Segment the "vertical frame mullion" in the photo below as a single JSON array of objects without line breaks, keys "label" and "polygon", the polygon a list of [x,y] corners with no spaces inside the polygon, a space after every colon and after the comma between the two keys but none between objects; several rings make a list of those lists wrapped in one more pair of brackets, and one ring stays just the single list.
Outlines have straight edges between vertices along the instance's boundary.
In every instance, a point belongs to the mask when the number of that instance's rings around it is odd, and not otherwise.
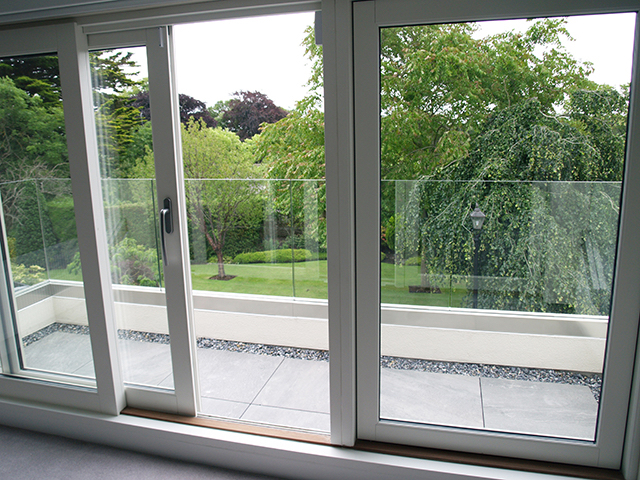
[{"label": "vertical frame mullion", "polygon": [[322,11],[325,112],[325,142],[327,203],[328,269],[328,293],[329,323],[331,442],[338,445],[353,446],[356,439],[356,430],[355,287],[355,268],[353,134],[352,49],[351,0],[325,0],[322,4]]},{"label": "vertical frame mullion", "polygon": [[371,1],[353,3],[354,72],[355,98],[355,175],[356,243],[357,261],[356,265],[357,359],[357,378],[358,400],[357,407],[358,437],[374,440],[379,416],[380,311],[380,262],[379,243],[371,240],[379,237],[380,195],[380,182],[379,67],[379,49],[378,30],[375,20],[375,3]]},{"label": "vertical frame mullion", "polygon": [[89,55],[86,37],[75,23],[59,26],[58,36],[59,50],[58,55],[64,103],[65,122],[79,247],[82,263],[85,296],[98,393],[102,412],[116,415],[125,407],[125,398],[116,346],[117,332],[115,324],[114,301],[111,285],[110,270],[98,156],[92,97]]},{"label": "vertical frame mullion", "polygon": [[153,129],[153,146],[156,177],[158,208],[162,208],[165,197],[172,200],[174,232],[165,235],[167,262],[164,267],[164,275],[174,381],[178,415],[196,416],[198,399],[195,361],[195,335],[193,327],[193,310],[190,277],[184,184],[180,139],[180,122],[173,64],[172,38],[169,27],[147,28],[147,50],[151,112]]}]

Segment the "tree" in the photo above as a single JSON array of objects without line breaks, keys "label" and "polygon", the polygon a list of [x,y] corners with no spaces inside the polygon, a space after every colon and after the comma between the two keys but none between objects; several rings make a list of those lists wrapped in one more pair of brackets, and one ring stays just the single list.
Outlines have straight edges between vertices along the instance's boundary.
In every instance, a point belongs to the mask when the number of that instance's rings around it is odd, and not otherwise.
[{"label": "tree", "polygon": [[38,96],[42,101],[45,106],[60,106],[62,100],[58,60],[56,56],[47,55],[49,56],[29,56],[4,58],[0,60],[0,77],[6,77],[12,80],[17,87],[25,91],[32,97]]},{"label": "tree", "polygon": [[[201,120],[190,119],[187,125],[182,125],[182,152],[186,182],[187,214],[190,221],[204,237],[217,258],[218,274],[212,278],[224,280],[228,278],[225,272],[224,263],[225,243],[230,232],[237,229],[251,228],[254,215],[247,211],[255,206],[256,199],[260,198],[263,186],[260,182],[251,180],[259,177],[259,167],[255,166],[247,146],[233,133],[217,128],[210,128]],[[153,175],[153,157],[148,155],[145,163],[137,168],[136,175],[146,179]]]},{"label": "tree", "polygon": [[586,79],[592,68],[575,60],[562,45],[562,38],[570,38],[563,19],[547,19],[534,22],[524,34],[511,32],[480,38],[472,36],[477,27],[469,23],[390,28],[381,30],[381,174],[383,179],[416,179],[433,173],[438,167],[466,156],[473,136],[490,114],[531,98],[537,98],[546,114],[550,114],[565,102],[572,90],[594,85]]},{"label": "tree", "polygon": [[249,139],[260,132],[260,126],[265,123],[274,123],[286,116],[287,112],[283,109],[277,106],[265,95],[259,92],[254,92],[240,91],[233,94],[235,98],[230,99],[227,104],[227,108],[222,115],[221,125],[231,131],[236,133],[242,141]]},{"label": "tree", "polygon": [[609,311],[624,149],[626,106],[625,97],[610,88],[597,91],[577,91],[570,95],[564,115],[547,115],[536,98],[521,102],[496,112],[488,118],[471,143],[469,155],[441,169],[433,178],[413,182],[404,207],[397,213],[404,221],[402,240],[396,247],[397,262],[419,251],[422,258],[423,272],[437,282],[439,274],[469,275],[473,252],[468,215],[475,203],[480,203],[487,216],[482,232],[480,255],[485,294],[479,297],[479,306],[483,308],[607,315]]},{"label": "tree", "polygon": [[[294,229],[301,232],[304,222],[304,214],[310,207],[308,198],[310,193],[316,203],[318,222],[316,230],[304,232],[306,237],[313,240],[322,249],[326,249],[326,185],[324,181],[325,172],[324,129],[324,113],[313,107],[306,108],[301,101],[297,107],[284,118],[275,123],[265,125],[261,134],[254,137],[251,144],[256,160],[265,167],[268,178],[275,180],[290,180],[293,185],[288,182],[275,182],[275,206],[278,213],[292,220]],[[308,182],[315,179],[319,182]],[[302,185],[303,180],[307,185]]]},{"label": "tree", "polygon": [[27,208],[29,196],[33,196],[29,180],[58,176],[63,178],[69,175],[63,113],[61,106],[57,104],[46,106],[40,96],[31,96],[25,91],[15,86],[14,82],[8,78],[0,78],[0,176],[5,182],[2,187],[2,198],[4,215],[8,230],[30,219],[26,219],[27,211],[33,213],[33,209]]},{"label": "tree", "polygon": [[[186,126],[191,118],[204,121],[207,126],[213,128],[217,126],[218,122],[210,113],[207,108],[205,103],[190,96],[183,94],[179,94],[180,122]],[[150,99],[148,90],[144,90],[137,93],[135,96],[131,97],[129,105],[138,109],[142,117],[148,121],[151,121],[150,104]]]}]

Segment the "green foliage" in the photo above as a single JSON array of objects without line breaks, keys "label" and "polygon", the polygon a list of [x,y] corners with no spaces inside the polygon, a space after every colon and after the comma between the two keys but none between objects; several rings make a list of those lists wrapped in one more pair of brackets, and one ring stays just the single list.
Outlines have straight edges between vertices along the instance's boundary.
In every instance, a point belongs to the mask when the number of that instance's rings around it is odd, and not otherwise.
[{"label": "green foliage", "polygon": [[14,82],[8,78],[0,78],[0,177],[6,180],[17,180],[28,178],[24,172],[38,166],[39,176],[51,176],[54,171],[57,176],[64,177],[68,176],[67,155],[63,111],[60,105],[45,107],[42,100],[39,96],[32,97],[26,92],[15,86]]},{"label": "green foliage", "polygon": [[12,262],[16,258],[17,254],[16,243],[16,239],[13,237],[7,237],[7,241],[9,253],[10,258]]},{"label": "green foliage", "polygon": [[141,114],[140,109],[131,105],[131,93],[144,83],[133,79],[135,75],[126,71],[139,66],[131,59],[132,52],[106,50],[90,54],[94,100],[96,127],[100,147],[102,175],[113,178],[127,175],[137,162],[146,152],[146,146],[150,146],[150,126],[141,134],[137,132],[148,122]]},{"label": "green foliage", "polygon": [[11,57],[0,59],[0,77],[6,77],[12,80],[18,88],[25,91],[32,97],[39,97],[45,106],[52,106],[59,107],[61,102],[61,91],[58,60],[56,56],[47,55],[37,56]]},{"label": "green foliage", "polygon": [[239,264],[264,263],[287,263],[308,261],[316,259],[309,250],[303,249],[293,249],[293,254],[291,249],[279,249],[275,250],[243,253],[238,255],[234,258],[234,263]]},{"label": "green foliage", "polygon": [[531,98],[537,98],[544,112],[551,113],[555,106],[564,104],[567,93],[576,88],[593,85],[586,78],[591,66],[579,63],[568,54],[561,43],[561,39],[568,36],[562,19],[537,20],[524,34],[510,32],[478,39],[473,37],[475,24],[447,24],[381,29],[381,175],[383,179],[416,179],[469,154],[472,137],[492,111],[499,111]]},{"label": "green foliage", "polygon": [[[161,286],[160,276],[158,269],[158,259],[155,249],[147,248],[139,244],[134,240],[130,238],[125,238],[115,245],[110,247],[111,267],[112,280],[114,284],[149,286]],[[71,262],[67,267],[68,272],[72,274],[77,274],[81,273],[81,264],[79,251]]]},{"label": "green foliage", "polygon": [[22,264],[12,264],[11,267],[13,281],[18,284],[27,285],[34,285],[45,280],[45,269],[38,265],[32,265],[28,267]]},{"label": "green foliage", "polygon": [[151,203],[135,202],[130,202],[124,201],[113,205],[105,206],[105,215],[112,220],[113,229],[110,233],[116,243],[127,237],[134,240],[140,244],[153,249],[156,245],[155,218]]},{"label": "green foliage", "polygon": [[77,234],[74,207],[74,202],[72,196],[57,196],[47,202],[47,207],[52,225],[53,231],[58,241],[62,242],[77,239]]},{"label": "green foliage", "polygon": [[10,234],[15,240],[15,246],[17,257],[21,263],[46,267],[44,249],[57,243],[51,220],[48,214],[46,203],[35,182],[27,182],[26,191],[21,200],[20,205],[21,216],[19,220],[15,222]]},{"label": "green foliage", "polygon": [[182,151],[186,181],[187,213],[190,221],[205,238],[208,244],[218,259],[219,277],[224,278],[224,258],[227,236],[233,231],[237,232],[254,227],[257,210],[262,204],[255,200],[261,196],[262,186],[260,182],[249,181],[258,176],[260,169],[255,165],[246,145],[233,133],[220,128],[210,129],[201,121],[191,119],[187,124],[182,126]]}]

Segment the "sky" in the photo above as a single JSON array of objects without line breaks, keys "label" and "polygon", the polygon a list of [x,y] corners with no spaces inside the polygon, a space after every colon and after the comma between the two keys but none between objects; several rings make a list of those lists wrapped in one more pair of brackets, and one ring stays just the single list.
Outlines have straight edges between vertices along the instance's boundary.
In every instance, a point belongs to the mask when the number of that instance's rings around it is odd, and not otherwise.
[{"label": "sky", "polygon": [[[301,45],[305,28],[314,24],[314,12],[207,22],[174,26],[174,39],[178,91],[205,102],[210,107],[218,101],[230,99],[233,93],[241,90],[262,92],[283,108],[292,109],[296,102],[306,95],[311,66]],[[579,60],[593,62],[595,70],[590,78],[599,83],[604,83],[617,87],[630,81],[635,21],[635,14],[611,14],[607,15],[573,17],[569,18],[567,28],[576,41],[565,41],[566,48]],[[493,34],[506,30],[524,31],[529,24],[524,20],[482,22],[477,36]],[[147,75],[143,68],[140,76]],[[145,62],[141,56],[139,63]]]},{"label": "sky", "polygon": [[180,92],[190,95],[212,106],[219,100],[227,100],[236,91],[259,91],[265,94],[279,106],[291,110],[297,101],[303,98],[307,92],[306,84],[311,72],[310,62],[304,56],[304,48],[301,44],[305,36],[305,28],[314,24],[314,11],[293,14],[218,21],[174,26],[174,43],[178,88]]}]

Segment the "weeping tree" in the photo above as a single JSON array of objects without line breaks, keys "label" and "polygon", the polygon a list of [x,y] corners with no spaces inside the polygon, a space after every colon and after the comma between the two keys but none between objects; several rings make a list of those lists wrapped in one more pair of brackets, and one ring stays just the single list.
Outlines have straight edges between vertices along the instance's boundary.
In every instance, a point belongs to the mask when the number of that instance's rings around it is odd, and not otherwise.
[{"label": "weeping tree", "polygon": [[398,251],[420,251],[428,274],[443,273],[468,276],[472,262],[473,246],[469,214],[477,201],[487,216],[482,232],[482,241],[479,253],[485,293],[479,300],[480,308],[596,314],[608,314],[619,206],[627,105],[626,97],[611,88],[594,91],[582,90],[572,94],[564,115],[548,115],[537,99],[522,102],[497,112],[488,119],[471,145],[469,155],[439,171],[437,179],[423,179],[412,184],[405,207],[399,215],[413,226],[404,230],[403,243],[397,247]]}]

